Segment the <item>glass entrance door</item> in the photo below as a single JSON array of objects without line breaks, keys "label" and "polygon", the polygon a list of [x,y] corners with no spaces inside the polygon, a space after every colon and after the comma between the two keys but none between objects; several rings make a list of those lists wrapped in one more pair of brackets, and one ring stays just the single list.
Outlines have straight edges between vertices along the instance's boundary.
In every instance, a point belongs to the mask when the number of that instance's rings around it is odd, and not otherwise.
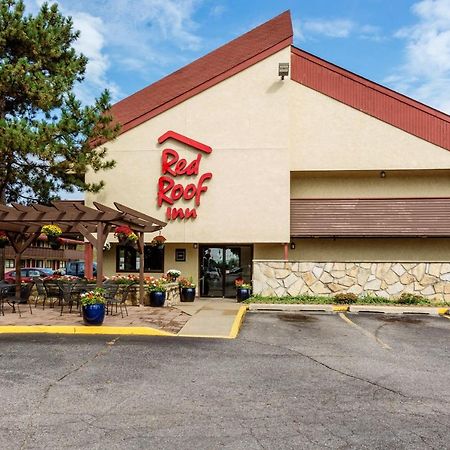
[{"label": "glass entrance door", "polygon": [[210,246],[202,245],[200,248],[200,296],[205,297],[235,297],[236,293],[235,282],[236,278],[242,278],[248,282],[251,281],[252,247],[250,245],[246,246]]}]

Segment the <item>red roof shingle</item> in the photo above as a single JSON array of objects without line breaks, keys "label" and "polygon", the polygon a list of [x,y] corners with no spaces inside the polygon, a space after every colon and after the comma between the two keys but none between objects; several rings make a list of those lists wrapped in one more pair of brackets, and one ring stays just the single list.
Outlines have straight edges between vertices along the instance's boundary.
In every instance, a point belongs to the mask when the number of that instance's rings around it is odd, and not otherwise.
[{"label": "red roof shingle", "polygon": [[280,15],[261,25],[184,67],[113,105],[112,113],[116,120],[122,124],[122,133],[167,110],[187,99],[226,79],[284,48],[291,45],[293,33],[290,12],[286,11]]}]

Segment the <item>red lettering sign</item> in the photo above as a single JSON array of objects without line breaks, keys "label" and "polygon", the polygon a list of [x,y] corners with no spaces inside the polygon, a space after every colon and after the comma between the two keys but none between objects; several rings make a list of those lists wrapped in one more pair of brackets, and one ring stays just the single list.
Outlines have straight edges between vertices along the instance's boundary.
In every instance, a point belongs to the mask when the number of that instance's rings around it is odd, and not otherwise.
[{"label": "red lettering sign", "polygon": [[[208,172],[201,175],[198,179],[194,180],[187,184],[178,181],[177,177],[197,177],[199,174],[202,157],[200,152],[196,158],[189,162],[184,158],[180,158],[178,151],[166,147],[162,152],[162,160],[161,167],[162,175],[158,181],[157,203],[160,208],[165,204],[169,205],[166,211],[166,220],[174,220],[178,219],[183,220],[194,219],[198,216],[195,208],[178,208],[173,205],[180,200],[187,201],[193,200],[196,207],[200,206],[201,197],[209,188],[204,184],[212,178],[212,173]],[[212,148],[206,145],[172,131],[168,131],[158,139],[158,143],[164,143],[168,138],[176,140],[193,148],[198,151],[208,154],[212,152]]]}]

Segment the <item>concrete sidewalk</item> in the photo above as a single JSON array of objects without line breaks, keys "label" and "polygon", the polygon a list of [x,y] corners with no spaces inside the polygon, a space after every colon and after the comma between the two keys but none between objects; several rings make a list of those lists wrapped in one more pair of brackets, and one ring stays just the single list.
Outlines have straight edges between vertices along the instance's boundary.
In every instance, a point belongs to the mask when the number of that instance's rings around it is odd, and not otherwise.
[{"label": "concrete sidewalk", "polygon": [[185,313],[189,314],[191,317],[179,332],[177,336],[194,337],[232,338],[236,337],[245,314],[247,307],[231,299],[215,298],[210,299],[197,299],[192,303],[181,303],[174,306]]}]

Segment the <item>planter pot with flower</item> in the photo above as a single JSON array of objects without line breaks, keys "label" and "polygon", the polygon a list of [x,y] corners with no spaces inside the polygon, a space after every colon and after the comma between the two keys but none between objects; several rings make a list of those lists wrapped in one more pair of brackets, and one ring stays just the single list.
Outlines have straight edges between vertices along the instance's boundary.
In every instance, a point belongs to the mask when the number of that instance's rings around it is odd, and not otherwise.
[{"label": "planter pot with flower", "polygon": [[105,308],[106,300],[104,296],[104,290],[101,288],[97,288],[92,291],[82,294],[80,298],[80,302],[82,306],[82,310],[83,320],[86,325],[100,325],[103,323],[105,315]]},{"label": "planter pot with flower", "polygon": [[175,269],[171,269],[167,271],[167,280],[171,282],[176,282],[179,277],[180,277],[181,273],[181,271]]},{"label": "planter pot with flower", "polygon": [[150,306],[155,307],[163,307],[166,299],[166,290],[167,280],[164,278],[160,278],[158,279],[151,279],[148,284],[147,289],[149,293],[150,302]]},{"label": "planter pot with flower", "polygon": [[48,225],[44,225],[41,229],[41,233],[46,236],[51,248],[56,249],[60,248],[62,242],[60,239],[62,232],[61,228],[57,225],[51,224]]},{"label": "planter pot with flower", "polygon": [[239,278],[235,280],[236,292],[236,296],[237,302],[241,302],[248,299],[252,294],[251,288],[252,288],[250,283],[246,283],[242,278]]},{"label": "planter pot with flower", "polygon": [[119,243],[119,245],[128,246],[135,246],[138,240],[138,236],[127,226],[120,226],[115,228],[114,236],[118,239]]},{"label": "planter pot with flower", "polygon": [[5,246],[9,244],[9,240],[5,232],[4,231],[0,231],[0,248],[5,248]]},{"label": "planter pot with flower", "polygon": [[180,290],[180,298],[181,302],[192,302],[195,300],[196,292],[196,285],[197,284],[193,283],[192,278],[187,279],[187,278],[182,277],[184,278],[180,278],[179,282]]}]

